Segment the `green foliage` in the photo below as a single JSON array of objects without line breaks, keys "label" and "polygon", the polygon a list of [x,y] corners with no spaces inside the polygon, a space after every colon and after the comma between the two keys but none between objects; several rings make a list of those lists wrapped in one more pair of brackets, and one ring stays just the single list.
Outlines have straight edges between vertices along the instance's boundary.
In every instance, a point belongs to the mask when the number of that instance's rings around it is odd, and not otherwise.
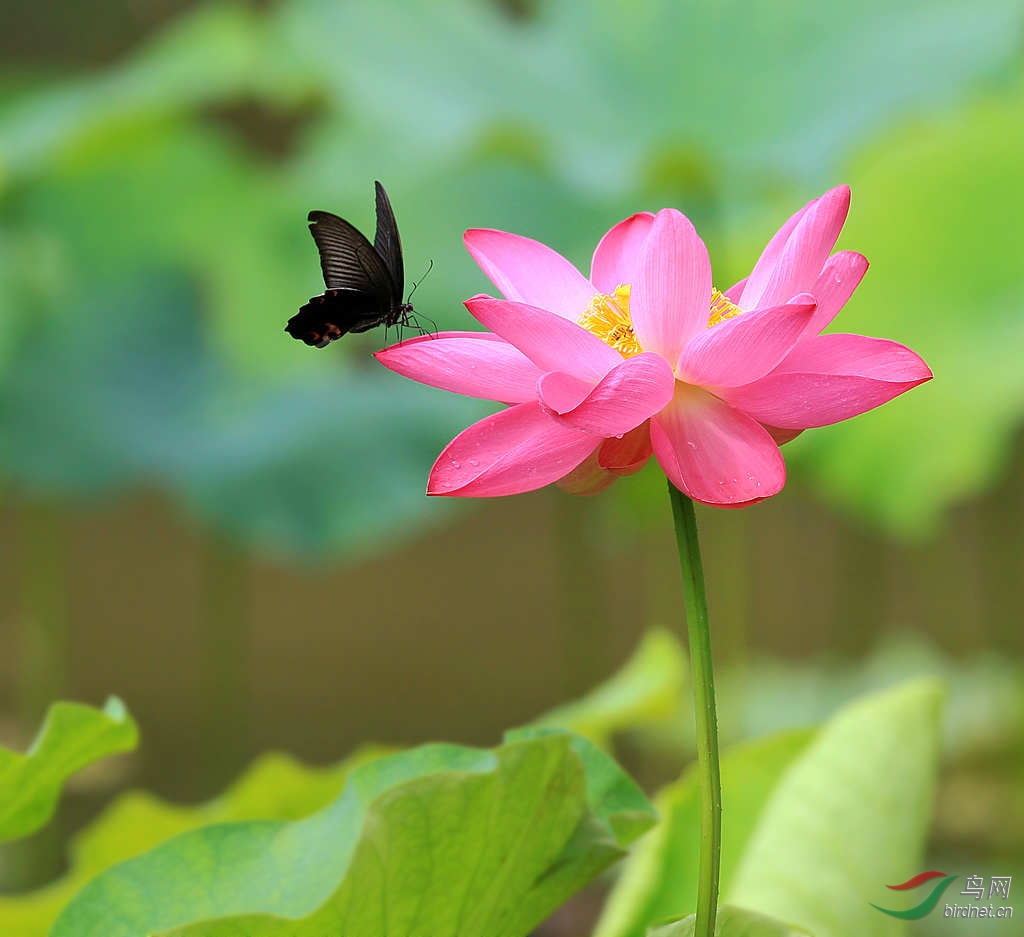
[{"label": "green foliage", "polygon": [[[1019,197],[1019,87],[1007,101],[952,113],[980,83],[1006,82],[1023,13],[1013,0],[889,3],[879,0],[850,6],[837,29],[831,10],[795,2],[718,7],[650,0],[640,4],[542,4],[526,22],[511,24],[492,3],[444,0],[421,9],[399,0],[365,5],[290,0],[262,11],[235,4],[203,5],[104,71],[42,86],[10,84],[0,103],[0,397],[46,401],[50,416],[81,392],[92,411],[42,439],[43,422],[5,405],[0,423],[7,473],[21,483],[75,496],[155,482],[219,526],[281,552],[342,552],[442,518],[441,507],[426,508],[420,489],[432,459],[453,433],[485,412],[480,405],[363,371],[372,335],[317,355],[289,340],[280,329],[295,307],[320,288],[314,253],[302,221],[308,207],[330,208],[371,229],[371,181],[383,178],[395,198],[411,279],[431,256],[437,269],[417,296],[417,305],[441,327],[471,327],[460,301],[488,285],[461,248],[460,233],[471,224],[504,227],[550,242],[585,268],[599,234],[630,211],[675,203],[693,216],[712,245],[719,285],[742,275],[762,241],[800,201],[827,186],[856,151],[854,211],[845,244],[868,253],[875,270],[836,327],[896,337],[922,350],[939,377],[933,384],[842,430],[808,433],[790,447],[804,477],[829,496],[897,531],[925,531],[951,503],[994,479],[1024,403],[1012,359],[1022,286],[1010,250],[1019,216],[1002,196]],[[165,361],[156,341],[136,369],[148,406],[134,414],[122,388],[103,381],[112,352],[128,359],[141,334],[171,331]],[[194,334],[193,359],[182,370],[203,375],[182,406],[144,376],[179,370],[177,327]],[[926,113],[932,128],[909,137],[904,126],[875,139],[899,114]],[[223,116],[249,107],[274,155],[253,145],[242,121]],[[365,506],[366,473],[387,470],[371,512]],[[78,357],[73,392],[63,378],[71,333]],[[344,37],[344,55],[310,55],[332,37]],[[299,497],[295,478],[316,486],[320,498]],[[204,414],[201,432],[187,431],[196,412]]]},{"label": "green foliage", "polygon": [[[945,653],[918,633],[906,633],[888,637],[855,666],[846,660],[828,656],[798,663],[760,658],[738,668],[722,667],[716,676],[721,730],[726,738],[759,738],[771,732],[824,720],[839,707],[863,695],[890,688],[914,678],[938,678],[947,689],[942,748],[947,755],[974,758],[981,752],[1001,751],[1013,746],[1024,725],[1024,671],[1005,655],[985,651],[966,658]],[[683,715],[676,732],[691,731],[688,714]]]},{"label": "green foliage", "polygon": [[211,937],[243,931],[250,935],[403,932],[412,924],[432,934],[524,934],[589,879],[621,855],[625,845],[653,822],[653,814],[640,793],[600,751],[581,738],[561,733],[521,734],[491,752],[437,744],[369,762],[353,771],[341,795],[317,813],[294,822],[264,821],[209,826],[178,836],[140,857],[110,869],[92,881],[63,912],[52,930],[52,937],[167,934]]},{"label": "green foliage", "polygon": [[[870,907],[887,882],[900,881],[920,864],[930,810],[938,752],[941,692],[933,681],[920,681],[855,702],[842,710],[818,732],[789,732],[729,749],[722,761],[723,791],[722,894],[729,903],[799,925],[819,937],[878,937],[899,933],[899,924]],[[594,937],[640,937],[653,922],[692,911],[694,905],[700,820],[696,781],[691,773],[661,793],[656,803],[665,820],[639,845],[612,894]]]},{"label": "green foliage", "polygon": [[[358,121],[381,127],[401,141],[417,140],[417,156],[447,159],[492,126],[527,127],[546,142],[552,165],[566,184],[603,196],[643,191],[645,172],[667,151],[694,154],[683,165],[707,166],[717,198],[755,172],[776,181],[830,177],[842,152],[909,106],[933,108],[1013,59],[1023,14],[1014,0],[989,0],[981,5],[956,0],[939,10],[928,0],[893,5],[881,0],[844,7],[841,28],[832,9],[796,1],[719,6],[652,0],[627,5],[611,0],[585,5],[543,3],[527,23],[513,29],[493,5],[463,0],[442,0],[425,8],[390,0],[369,7],[318,0],[294,0],[282,8],[290,43],[313,49],[324,34],[361,37],[341,55],[323,58],[325,74]],[[677,187],[693,173],[683,172],[676,180]]]},{"label": "green foliage", "polygon": [[819,937],[880,937],[902,933],[901,923],[877,912],[869,903],[885,893],[885,883],[902,881],[908,869],[920,868],[932,805],[938,759],[942,692],[933,681],[922,681],[865,699],[840,712],[787,773],[776,789],[726,891],[728,902],[800,924]]},{"label": "green foliage", "polygon": [[687,680],[687,661],[676,637],[666,629],[652,629],[645,636],[631,657],[614,675],[579,699],[552,710],[539,719],[536,724],[558,726],[584,735],[603,747],[608,747],[613,732],[651,723],[674,721]]},{"label": "green foliage", "polygon": [[118,863],[136,857],[179,834],[214,823],[270,819],[295,820],[319,810],[337,797],[352,769],[385,753],[381,750],[367,748],[356,753],[338,765],[330,768],[310,768],[283,754],[269,754],[259,758],[235,784],[216,799],[195,808],[170,804],[143,792],[129,792],[120,796],[104,813],[75,837],[72,843],[70,869],[64,877],[33,893],[12,897],[0,897],[0,933],[29,937],[46,937],[61,910],[94,877]]},{"label": "green foliage", "polygon": [[[144,792],[129,792],[120,796],[100,817],[73,838],[70,867],[65,877],[33,893],[0,899],[0,934],[16,934],[20,937],[44,937],[63,908],[93,877],[119,863],[140,855],[179,834],[215,823],[256,820],[296,820],[324,807],[339,795],[351,770],[385,753],[372,747],[360,751],[333,768],[309,768],[280,753],[263,756],[221,796],[199,807],[185,807],[164,802]],[[548,714],[538,722],[543,726],[559,725],[603,741],[615,730],[659,719],[678,707],[682,664],[679,643],[667,632],[652,631],[643,641],[632,659],[609,681],[579,701]],[[635,786],[609,761],[591,758],[588,776],[588,797],[593,803],[614,804],[616,796],[626,809],[636,798]],[[610,810],[605,817],[625,842],[650,825],[648,811]]]},{"label": "green foliage", "polygon": [[44,826],[53,814],[61,789],[69,777],[86,766],[107,756],[133,749],[137,741],[136,726],[120,700],[111,697],[102,710],[76,703],[58,702],[50,707],[40,731],[28,752],[24,756],[0,747],[0,842],[24,837]]},{"label": "green foliage", "polygon": [[1024,280],[1017,245],[1024,243],[1024,191],[1019,170],[1024,160],[1024,84],[1009,95],[988,100],[947,117],[917,126],[912,136],[902,132],[887,135],[858,158],[850,176],[855,198],[842,245],[856,248],[872,259],[872,268],[849,308],[842,313],[832,330],[874,333],[905,341],[926,358],[937,378],[877,412],[846,425],[807,433],[793,444],[813,467],[813,485],[861,516],[872,516],[889,526],[921,535],[933,526],[941,506],[981,492],[1000,477],[1024,410],[1024,373],[1018,352],[1024,345]]},{"label": "green foliage", "polygon": [[289,47],[277,41],[271,21],[242,4],[218,2],[199,6],[138,49],[132,56],[100,73],[82,76],[39,90],[36,86],[4,107],[0,124],[0,185],[16,185],[50,170],[55,165],[82,165],[131,144],[139,132],[195,114],[202,107],[248,95],[257,95],[285,105],[312,91],[309,68],[290,68]]},{"label": "green foliage", "polygon": [[[445,438],[479,411],[476,402],[421,389],[376,372],[365,375],[329,373],[270,386],[254,377],[240,378],[212,354],[195,314],[187,314],[196,292],[180,277],[157,273],[76,297],[72,312],[47,344],[27,347],[12,366],[0,396],[6,418],[7,468],[38,488],[51,487],[81,495],[154,480],[237,536],[279,552],[310,553],[372,545],[414,519],[437,519],[448,514],[450,503],[426,500],[424,473]],[[96,331],[95,320],[101,315],[109,331]],[[144,326],[138,322],[140,308],[145,310]],[[435,406],[444,397],[448,409]]]},{"label": "green foliage", "polygon": [[[377,750],[362,751],[333,769],[309,769],[281,755],[263,758],[223,796],[198,808],[177,807],[138,793],[124,795],[73,843],[71,870],[65,878],[28,896],[0,899],[0,931],[21,937],[117,935],[315,935],[326,932],[379,933],[425,928],[432,934],[523,934],[619,856],[653,824],[655,813],[630,778],[585,737],[542,726],[509,732],[504,745],[490,751],[435,744],[386,758]],[[933,790],[941,693],[933,681],[920,681],[853,702],[819,730],[793,730],[732,747],[722,759],[724,804],[722,894],[735,908],[723,910],[718,932],[726,937],[783,937],[808,932],[824,937],[897,934],[900,923],[872,909],[887,882],[900,880],[919,865]],[[639,937],[656,922],[686,914],[695,905],[700,813],[696,776],[692,769],[660,793],[655,804],[662,821],[637,846],[607,903],[594,937]],[[679,689],[679,647],[668,635],[653,631],[616,678],[562,713],[603,740],[609,731],[659,716]],[[651,934],[687,933],[693,922],[677,920]],[[663,683],[645,698],[641,677]]]},{"label": "green foliage", "polygon": [[[685,914],[696,906],[697,871],[700,836],[700,789],[695,766],[659,793],[654,803],[662,820],[653,832],[639,844],[612,892],[594,937],[641,937],[651,922]],[[768,738],[731,747],[722,757],[721,772],[724,802],[721,883],[724,894],[762,812],[780,778],[816,735],[812,730],[784,732]]]},{"label": "green foliage", "polygon": [[[775,920],[755,912],[727,905],[719,908],[716,921],[715,934],[719,937],[803,937],[810,933],[802,929]],[[646,937],[693,937],[695,930],[695,915],[691,915],[687,918],[648,929]]]}]

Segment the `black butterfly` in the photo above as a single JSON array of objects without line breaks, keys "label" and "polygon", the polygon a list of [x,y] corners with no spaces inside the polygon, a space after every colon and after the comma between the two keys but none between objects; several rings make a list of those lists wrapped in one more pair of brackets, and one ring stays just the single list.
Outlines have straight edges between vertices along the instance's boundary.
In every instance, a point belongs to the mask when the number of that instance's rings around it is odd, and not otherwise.
[{"label": "black butterfly", "polygon": [[287,323],[285,331],[308,345],[322,348],[348,332],[363,332],[380,325],[408,325],[413,305],[402,301],[404,286],[404,270],[399,232],[387,194],[380,182],[375,182],[377,226],[373,246],[352,224],[329,212],[311,211],[308,216],[309,228],[318,248],[326,289],[323,294],[313,297]]}]

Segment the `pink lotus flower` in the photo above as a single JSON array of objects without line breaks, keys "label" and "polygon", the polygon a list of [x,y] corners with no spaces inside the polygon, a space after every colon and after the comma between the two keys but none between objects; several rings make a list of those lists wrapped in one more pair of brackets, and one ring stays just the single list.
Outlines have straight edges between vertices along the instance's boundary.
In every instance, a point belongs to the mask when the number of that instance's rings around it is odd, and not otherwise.
[{"label": "pink lotus flower", "polygon": [[785,485],[785,466],[779,445],[805,429],[845,420],[882,404],[933,376],[921,358],[900,343],[850,334],[818,335],[846,302],[866,271],[866,258],[849,250],[830,255],[849,210],[849,189],[843,185],[808,203],[788,220],[767,245],[749,277],[722,293],[713,288],[708,251],[689,220],[675,209],[634,215],[609,230],[595,249],[589,280],[557,252],[534,240],[496,230],[470,229],[464,237],[468,251],[506,299],[477,295],[464,304],[488,332],[450,332],[410,339],[376,353],[387,368],[429,385],[510,405],[461,432],[442,452],[429,475],[428,495],[492,496],[522,493],[556,482],[576,493],[592,493],[641,468],[652,453],[672,483],[694,500],[721,506],[741,506],[769,498]]}]

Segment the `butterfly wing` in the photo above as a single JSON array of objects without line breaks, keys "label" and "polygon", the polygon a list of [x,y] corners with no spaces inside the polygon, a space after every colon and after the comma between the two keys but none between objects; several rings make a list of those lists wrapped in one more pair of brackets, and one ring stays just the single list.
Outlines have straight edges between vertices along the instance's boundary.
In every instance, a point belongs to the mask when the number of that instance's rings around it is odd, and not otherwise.
[{"label": "butterfly wing", "polygon": [[321,295],[313,297],[289,320],[285,327],[286,332],[309,345],[321,348],[350,332],[364,332],[381,324],[386,319],[381,311],[379,300],[366,292],[348,289],[328,289]]},{"label": "butterfly wing", "polygon": [[309,345],[323,347],[349,332],[363,332],[382,324],[393,325],[403,320],[407,310],[401,300],[404,283],[401,247],[395,218],[385,191],[378,181],[376,189],[377,228],[373,245],[352,225],[338,216],[325,211],[313,211],[308,214],[309,227],[318,249],[326,290],[321,296],[312,297],[288,322],[284,330]]},{"label": "butterfly wing", "polygon": [[390,310],[393,291],[391,276],[382,258],[361,232],[345,220],[329,212],[311,211],[308,216],[310,231],[318,248],[323,276],[328,289],[352,290],[369,295],[379,304],[382,316]]},{"label": "butterfly wing", "polygon": [[395,307],[401,304],[404,291],[404,269],[400,237],[392,208],[384,188],[379,181],[375,183],[377,224],[374,245],[374,249],[386,266],[390,276],[393,289],[392,296],[392,303]]}]

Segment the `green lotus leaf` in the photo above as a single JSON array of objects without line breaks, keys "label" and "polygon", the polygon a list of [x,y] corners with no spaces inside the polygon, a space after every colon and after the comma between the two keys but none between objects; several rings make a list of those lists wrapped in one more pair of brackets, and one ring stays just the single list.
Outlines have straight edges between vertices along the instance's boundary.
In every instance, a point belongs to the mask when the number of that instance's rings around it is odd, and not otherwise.
[{"label": "green lotus leaf", "polygon": [[54,813],[62,787],[69,777],[86,766],[105,757],[133,749],[137,742],[137,728],[120,699],[111,697],[102,710],[76,703],[58,702],[50,707],[40,731],[27,753],[22,755],[0,747],[0,842],[27,836],[45,825]]}]

